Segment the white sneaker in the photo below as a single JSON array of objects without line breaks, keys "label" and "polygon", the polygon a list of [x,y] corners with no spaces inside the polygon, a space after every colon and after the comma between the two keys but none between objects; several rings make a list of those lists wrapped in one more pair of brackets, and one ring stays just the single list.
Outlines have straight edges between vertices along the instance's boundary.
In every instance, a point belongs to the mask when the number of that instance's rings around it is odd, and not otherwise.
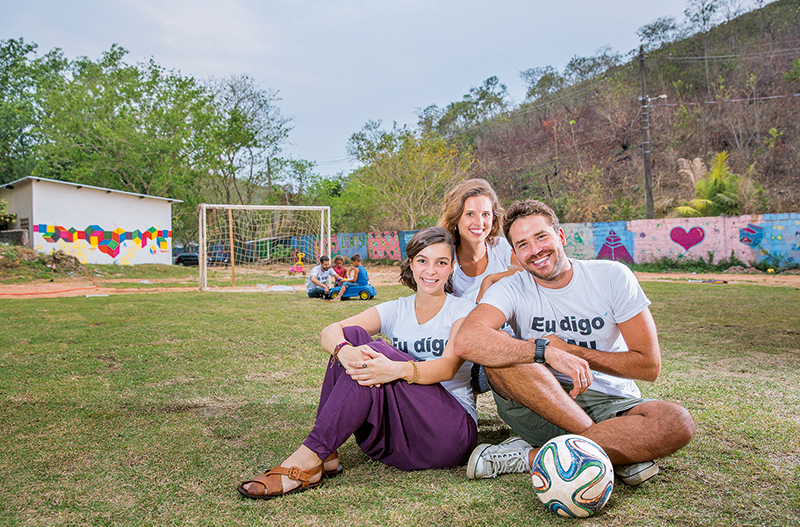
[{"label": "white sneaker", "polygon": [[659,468],[657,464],[652,460],[643,462],[625,465],[618,465],[613,468],[615,472],[626,485],[633,486],[638,485],[658,474]]},{"label": "white sneaker", "polygon": [[500,474],[511,473],[529,473],[531,469],[529,459],[529,454],[532,446],[519,437],[512,437],[497,445],[483,444],[477,446],[470,456],[467,467],[467,478],[472,479],[493,478]]}]

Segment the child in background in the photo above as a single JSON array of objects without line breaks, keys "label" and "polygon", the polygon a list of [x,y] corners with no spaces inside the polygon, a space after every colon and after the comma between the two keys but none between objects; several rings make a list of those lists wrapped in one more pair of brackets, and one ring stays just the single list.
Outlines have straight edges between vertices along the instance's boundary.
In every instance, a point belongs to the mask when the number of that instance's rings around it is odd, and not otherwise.
[{"label": "child in background", "polygon": [[334,257],[333,263],[334,261],[333,269],[336,274],[335,279],[335,286],[340,285],[343,281],[347,279],[348,275],[348,270],[344,266],[344,259],[340,254]]},{"label": "child in background", "polygon": [[338,295],[334,300],[339,301],[341,300],[346,290],[348,283],[352,283],[356,285],[366,285],[369,283],[367,270],[361,263],[361,256],[356,253],[350,257],[352,268],[347,279],[342,284],[341,289]]}]

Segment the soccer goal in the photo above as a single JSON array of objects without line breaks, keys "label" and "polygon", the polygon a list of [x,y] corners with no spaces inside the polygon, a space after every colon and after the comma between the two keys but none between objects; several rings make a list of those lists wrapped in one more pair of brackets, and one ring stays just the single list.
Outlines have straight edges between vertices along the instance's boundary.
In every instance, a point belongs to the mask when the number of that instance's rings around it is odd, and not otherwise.
[{"label": "soccer goal", "polygon": [[265,289],[285,279],[290,273],[294,275],[306,275],[322,254],[331,256],[330,207],[291,206],[220,205],[200,204],[199,209],[199,283],[201,291],[223,288],[256,288]]}]

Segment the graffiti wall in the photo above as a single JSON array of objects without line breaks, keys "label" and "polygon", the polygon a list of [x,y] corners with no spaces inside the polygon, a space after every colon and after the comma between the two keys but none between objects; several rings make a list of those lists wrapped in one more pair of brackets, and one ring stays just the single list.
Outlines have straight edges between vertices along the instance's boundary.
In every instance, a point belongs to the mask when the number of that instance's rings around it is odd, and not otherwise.
[{"label": "graffiti wall", "polygon": [[798,245],[800,233],[800,214],[772,214],[747,216],[706,218],[689,218],[658,220],[643,220],[628,222],[629,228],[635,235],[634,258],[637,262],[656,261],[663,257],[674,259],[711,259],[714,263],[734,256],[746,263],[766,263],[778,267],[800,262],[800,249]]},{"label": "graffiti wall", "polygon": [[[752,215],[735,217],[681,218],[594,223],[562,224],[566,240],[565,250],[568,256],[579,259],[607,259],[630,263],[641,263],[657,261],[665,257],[671,259],[710,259],[715,263],[733,256],[748,264],[766,262],[777,267],[800,263],[800,213],[783,214]],[[338,253],[348,256],[357,252],[364,258],[375,259],[404,260],[406,245],[417,231],[371,233],[338,234],[339,243],[334,245],[333,255]]]},{"label": "graffiti wall", "polygon": [[61,226],[39,224],[33,226],[33,232],[39,234],[44,242],[57,245],[61,249],[72,254],[82,261],[86,261],[86,252],[96,250],[113,258],[118,256],[126,241],[131,242],[132,248],[136,251],[147,248],[152,253],[168,250],[171,231],[159,230],[152,227],[144,231],[126,231],[120,228],[111,231],[103,229],[96,225],[90,226],[82,230],[77,230],[73,227],[67,229]]},{"label": "graffiti wall", "polygon": [[84,263],[129,265],[150,263],[171,264],[172,260],[171,200],[65,182],[29,177],[7,185],[0,194],[13,200],[20,227],[29,231],[29,241],[36,251],[47,253],[57,249],[69,254]]},{"label": "graffiti wall", "polygon": [[368,238],[368,259],[400,260],[400,250],[398,232],[378,232],[376,233],[369,233]]},{"label": "graffiti wall", "polygon": [[357,253],[361,256],[363,260],[369,259],[368,245],[367,240],[368,238],[367,233],[339,233],[336,237],[336,250],[332,249],[332,254],[340,254],[349,258],[351,256]]}]

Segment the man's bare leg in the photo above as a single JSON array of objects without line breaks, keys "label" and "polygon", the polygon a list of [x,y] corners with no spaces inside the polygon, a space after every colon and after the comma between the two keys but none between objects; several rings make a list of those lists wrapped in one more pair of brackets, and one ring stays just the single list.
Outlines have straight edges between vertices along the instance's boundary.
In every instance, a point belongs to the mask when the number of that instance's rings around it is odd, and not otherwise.
[{"label": "man's bare leg", "polygon": [[627,464],[650,460],[668,455],[687,445],[694,435],[694,423],[688,411],[677,404],[665,401],[653,401],[640,404],[621,416],[595,424],[588,416],[563,389],[555,377],[543,365],[525,364],[506,368],[486,368],[487,376],[495,391],[504,398],[514,400],[529,408],[545,419],[570,433],[580,434],[597,442],[607,453],[613,464]]},{"label": "man's bare leg", "polygon": [[536,364],[523,364],[502,368],[484,368],[491,387],[497,394],[506,399],[515,401],[529,408],[551,423],[571,433],[580,433],[593,425],[593,421],[563,389],[561,385],[551,372],[544,365]]}]

